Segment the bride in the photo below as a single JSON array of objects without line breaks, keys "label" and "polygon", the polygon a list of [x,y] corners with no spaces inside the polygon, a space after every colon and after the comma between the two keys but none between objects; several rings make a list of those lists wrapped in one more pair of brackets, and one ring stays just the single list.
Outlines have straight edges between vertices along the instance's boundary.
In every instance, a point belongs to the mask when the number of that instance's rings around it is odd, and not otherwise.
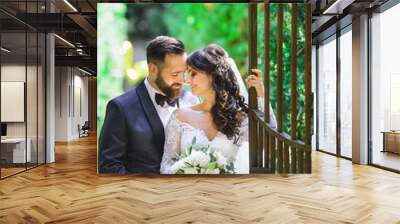
[{"label": "bride", "polygon": [[[175,110],[171,116],[166,128],[164,152],[162,159],[160,171],[163,174],[173,174],[177,173],[178,166],[177,165],[179,158],[187,152],[186,150],[194,144],[197,148],[208,147],[209,151],[217,152],[227,160],[232,162],[235,173],[245,174],[249,172],[248,133],[247,117],[248,109],[246,95],[243,90],[244,86],[240,76],[236,77],[234,64],[228,59],[226,51],[215,43],[205,48],[194,52],[189,56],[187,60],[189,75],[187,78],[187,82],[191,87],[192,94],[204,98],[202,102],[189,108],[179,109]],[[263,100],[262,75],[260,70],[251,69],[257,75],[250,75],[247,80],[248,88],[255,87],[257,93],[260,110],[263,110]],[[275,119],[272,110],[270,110],[272,123]]]}]

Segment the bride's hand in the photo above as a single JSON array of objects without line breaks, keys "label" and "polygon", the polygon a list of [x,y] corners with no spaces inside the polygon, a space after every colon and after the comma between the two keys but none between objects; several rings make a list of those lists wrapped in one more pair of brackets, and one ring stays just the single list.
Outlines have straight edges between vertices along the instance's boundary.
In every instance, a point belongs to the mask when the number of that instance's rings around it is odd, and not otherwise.
[{"label": "bride's hand", "polygon": [[257,94],[258,97],[263,97],[264,95],[262,78],[262,74],[261,70],[255,69],[251,69],[252,72],[256,74],[257,75],[252,74],[247,77],[246,82],[248,86],[248,88],[253,87],[255,87]]}]

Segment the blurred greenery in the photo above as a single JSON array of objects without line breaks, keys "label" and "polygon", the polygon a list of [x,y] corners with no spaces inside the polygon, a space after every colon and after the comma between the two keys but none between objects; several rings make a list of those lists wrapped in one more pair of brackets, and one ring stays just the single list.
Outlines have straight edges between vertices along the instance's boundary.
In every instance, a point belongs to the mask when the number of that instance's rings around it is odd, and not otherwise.
[{"label": "blurred greenery", "polygon": [[246,74],[248,63],[248,12],[246,3],[194,3],[170,4],[166,5],[166,9],[164,15],[164,20],[170,35],[175,37],[184,42],[187,51],[191,52],[197,49],[206,47],[209,43],[216,43],[223,47],[228,53],[230,57],[234,59],[238,67],[242,74]]},{"label": "blurred greenery", "polygon": [[[126,38],[127,21],[121,18],[125,18],[126,6],[123,4],[98,4],[98,32],[100,35],[98,35],[98,79],[97,83],[98,87],[97,106],[98,115],[97,122],[97,127],[101,130],[105,114],[106,106],[108,100],[122,93],[122,83],[123,79],[122,70],[124,66],[123,60],[119,55],[119,51],[114,50],[118,49]],[[111,27],[110,24],[114,24]],[[102,34],[108,34],[106,35],[101,35]]]},{"label": "blurred greenery", "polygon": [[[290,134],[291,128],[291,70],[290,72],[291,58],[291,8],[291,4],[283,4],[283,9],[284,13],[283,18],[283,44],[282,49],[283,61],[283,102],[282,106],[283,116],[283,131]],[[304,140],[305,117],[304,106],[305,94],[304,79],[304,51],[305,37],[304,29],[305,9],[304,4],[298,4],[297,29],[297,91],[298,95],[297,102],[297,108],[298,112],[297,121],[298,125],[297,132],[297,138]],[[270,58],[270,99],[272,107],[275,113],[277,112],[277,14],[278,4],[270,4]],[[258,65],[264,72],[264,9],[263,4],[258,4],[257,26],[258,28],[257,42],[258,50]]]}]

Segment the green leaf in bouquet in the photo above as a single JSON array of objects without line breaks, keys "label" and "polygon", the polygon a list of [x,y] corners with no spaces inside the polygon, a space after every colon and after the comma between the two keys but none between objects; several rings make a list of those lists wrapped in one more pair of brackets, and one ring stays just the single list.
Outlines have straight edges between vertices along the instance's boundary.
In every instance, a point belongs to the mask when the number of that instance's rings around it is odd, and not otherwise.
[{"label": "green leaf in bouquet", "polygon": [[192,140],[192,145],[195,145],[196,141],[196,136],[194,136]]},{"label": "green leaf in bouquet", "polygon": [[186,157],[186,154],[185,153],[179,154],[176,152],[175,153],[175,158],[171,159],[176,162],[177,161],[182,159]]},{"label": "green leaf in bouquet", "polygon": [[173,160],[172,161],[176,162],[180,160],[185,157],[184,153],[182,153],[182,155],[179,154],[175,152],[175,157],[171,159]]},{"label": "green leaf in bouquet", "polygon": [[184,171],[181,169],[180,169],[175,173],[178,174],[184,174]]},{"label": "green leaf in bouquet", "polygon": [[193,148],[191,144],[188,149],[188,151],[187,155],[189,155],[193,152],[192,151]]},{"label": "green leaf in bouquet", "polygon": [[234,171],[234,164],[232,161],[230,162],[226,165],[226,170],[233,173]]},{"label": "green leaf in bouquet", "polygon": [[216,162],[212,162],[208,164],[207,168],[210,169],[215,169],[217,167],[217,163]]},{"label": "green leaf in bouquet", "polygon": [[216,162],[217,160],[216,155],[215,157],[214,153],[210,153],[209,156],[210,154],[210,161],[212,162]]},{"label": "green leaf in bouquet", "polygon": [[192,153],[193,147],[195,145],[196,141],[196,136],[194,136],[192,140],[192,143],[189,147],[187,151],[189,152],[187,154],[188,156]]},{"label": "green leaf in bouquet", "polygon": [[209,150],[209,146],[204,147],[200,148],[200,151],[205,152],[203,153],[207,153]]}]

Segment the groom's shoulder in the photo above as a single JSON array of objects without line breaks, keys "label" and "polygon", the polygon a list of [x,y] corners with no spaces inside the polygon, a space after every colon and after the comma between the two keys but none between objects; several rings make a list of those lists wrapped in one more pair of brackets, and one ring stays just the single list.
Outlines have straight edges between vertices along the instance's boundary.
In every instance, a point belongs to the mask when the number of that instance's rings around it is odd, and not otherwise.
[{"label": "groom's shoulder", "polygon": [[114,98],[109,102],[113,102],[116,103],[119,105],[123,107],[125,106],[134,105],[136,104],[138,100],[138,96],[136,91],[137,87],[137,86]]}]

